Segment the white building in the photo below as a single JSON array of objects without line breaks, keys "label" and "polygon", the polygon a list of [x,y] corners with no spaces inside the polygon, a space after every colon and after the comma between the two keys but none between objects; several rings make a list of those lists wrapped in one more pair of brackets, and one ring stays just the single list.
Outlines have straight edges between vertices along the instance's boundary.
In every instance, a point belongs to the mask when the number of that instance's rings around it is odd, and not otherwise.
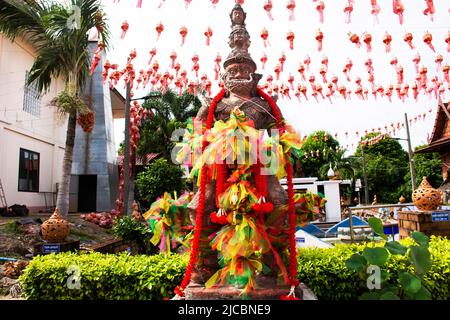
[{"label": "white building", "polygon": [[[57,184],[61,177],[67,125],[67,116],[59,114],[55,107],[49,105],[50,100],[65,88],[62,79],[55,79],[46,95],[38,96],[35,86],[26,86],[26,77],[35,59],[35,49],[27,42],[17,38],[13,43],[0,33],[0,177],[5,193],[8,206],[15,204],[25,205],[33,212],[50,208],[55,204]],[[72,169],[70,204],[71,211],[78,211],[84,198],[90,201],[90,210],[95,211],[112,209],[118,188],[117,178],[108,180],[108,175],[119,176],[116,164],[111,161],[102,161],[111,167],[107,170],[99,164],[98,154],[108,153],[108,159],[117,159],[117,154],[113,142],[113,118],[123,118],[124,110],[124,99],[117,90],[109,90],[108,85],[101,85],[102,62],[97,69],[93,80],[95,89],[92,95],[97,98],[95,114],[100,103],[101,112],[97,114],[93,133],[86,135],[77,124],[74,154],[76,150],[85,150],[86,141],[91,141],[92,148],[85,151],[88,156],[82,164],[75,154]],[[92,195],[77,197],[87,187],[79,182],[81,174],[95,177]],[[102,198],[108,188],[106,200]]]},{"label": "white building", "polygon": [[55,192],[56,184],[60,179],[65,142],[67,117],[61,117],[54,107],[48,106],[49,101],[54,97],[64,88],[63,81],[59,79],[53,81],[48,93],[41,97],[36,94],[37,92],[34,86],[26,86],[26,77],[33,63],[35,55],[35,49],[24,41],[19,39],[12,42],[0,33],[0,177],[5,193],[8,206],[15,204],[26,204],[30,210],[38,210],[45,207],[45,195],[49,204],[53,195],[45,192]]}]

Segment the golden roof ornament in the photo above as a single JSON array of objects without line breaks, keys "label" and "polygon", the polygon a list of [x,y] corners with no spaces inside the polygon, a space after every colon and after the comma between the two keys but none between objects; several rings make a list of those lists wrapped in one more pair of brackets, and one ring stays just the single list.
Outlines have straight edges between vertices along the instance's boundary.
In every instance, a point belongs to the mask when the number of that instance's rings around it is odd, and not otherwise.
[{"label": "golden roof ornament", "polygon": [[442,192],[432,187],[430,183],[428,182],[427,177],[424,176],[422,181],[420,185],[412,194],[412,198],[413,202],[417,209],[423,211],[427,211],[436,210],[442,203]]}]

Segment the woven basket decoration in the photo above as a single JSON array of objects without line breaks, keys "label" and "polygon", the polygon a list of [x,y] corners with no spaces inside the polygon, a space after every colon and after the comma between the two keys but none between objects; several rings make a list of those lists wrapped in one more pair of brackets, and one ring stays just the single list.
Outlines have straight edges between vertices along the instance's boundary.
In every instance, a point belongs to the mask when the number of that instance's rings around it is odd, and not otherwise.
[{"label": "woven basket decoration", "polygon": [[419,187],[412,194],[412,199],[414,204],[419,210],[426,211],[437,210],[438,206],[442,204],[442,192],[432,187],[427,180],[427,177],[423,177],[423,179]]},{"label": "woven basket decoration", "polygon": [[41,229],[43,239],[49,242],[63,242],[69,233],[70,231],[69,224],[61,215],[58,208],[56,208],[52,216],[46,221],[42,224]]}]

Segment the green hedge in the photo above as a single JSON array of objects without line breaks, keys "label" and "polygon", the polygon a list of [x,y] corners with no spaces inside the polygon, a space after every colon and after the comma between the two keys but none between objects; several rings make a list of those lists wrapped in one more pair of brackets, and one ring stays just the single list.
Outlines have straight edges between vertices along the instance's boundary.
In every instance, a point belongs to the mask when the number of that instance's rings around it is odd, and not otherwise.
[{"label": "green hedge", "polygon": [[[173,296],[173,289],[181,282],[187,263],[187,256],[181,256],[176,254],[147,256],[130,256],[126,254],[117,255],[94,253],[65,253],[35,257],[20,278],[26,297],[31,299],[161,299]],[[302,249],[299,253],[299,279],[310,287],[319,299],[332,300],[342,300],[357,299],[363,292],[368,291],[364,283],[356,273],[347,269],[344,262],[356,251],[363,251],[364,245],[339,245],[334,248],[328,249]],[[432,263],[431,269],[424,277],[428,290],[432,293],[433,299],[450,299],[450,240],[432,236],[430,240],[430,248]],[[391,256],[385,267],[393,276],[398,270],[413,269],[409,266],[406,258],[398,256]],[[69,289],[67,285],[68,276],[67,271],[71,265],[79,266],[81,272],[80,289]],[[391,277],[391,281],[394,285],[396,277]]]},{"label": "green hedge", "polygon": [[[150,299],[161,300],[166,297],[172,296],[174,287],[181,282],[187,263],[187,258],[176,254],[147,256],[143,255],[131,256],[126,253],[118,254],[84,253],[77,254],[71,253],[62,253],[57,255],[53,254],[35,257],[20,278],[25,295],[29,299],[41,299],[45,300],[56,299],[66,300],[71,299],[114,299],[123,300]],[[69,276],[66,272],[70,266],[78,266],[81,272],[80,289],[69,289],[67,283]]]}]

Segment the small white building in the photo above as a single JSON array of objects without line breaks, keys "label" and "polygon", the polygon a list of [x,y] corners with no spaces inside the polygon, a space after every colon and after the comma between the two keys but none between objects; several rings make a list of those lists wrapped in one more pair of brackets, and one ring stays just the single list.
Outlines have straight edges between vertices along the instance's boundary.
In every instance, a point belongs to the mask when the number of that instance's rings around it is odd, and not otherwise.
[{"label": "small white building", "polygon": [[26,42],[17,38],[13,43],[0,33],[0,179],[3,185],[8,206],[15,204],[26,204],[30,210],[38,210],[45,207],[46,198],[49,206],[53,194],[45,192],[54,192],[57,183],[60,179],[65,142],[67,117],[60,116],[54,107],[48,106],[49,101],[59,93],[64,87],[63,81],[58,79],[52,82],[49,92],[43,96],[39,96],[34,85],[26,86],[26,77],[34,61],[35,51],[33,47]]},{"label": "small white building", "polygon": [[[14,204],[26,205],[32,213],[45,209],[52,209],[56,202],[57,185],[61,178],[67,126],[67,116],[59,113],[54,106],[49,106],[50,100],[57,96],[64,88],[63,79],[54,79],[48,92],[42,96],[38,95],[34,85],[26,86],[26,77],[33,64],[36,53],[35,49],[26,41],[18,38],[13,42],[0,33],[0,180],[3,186],[8,207]],[[87,202],[91,211],[111,210],[118,190],[118,179],[107,181],[108,176],[118,176],[118,168],[114,161],[109,161],[109,167],[100,163],[98,154],[107,154],[108,159],[117,159],[117,154],[113,141],[113,118],[124,118],[125,100],[117,90],[109,88],[108,84],[102,85],[101,78],[102,62],[91,81],[96,90],[93,95],[102,109],[100,113],[94,108],[96,115],[94,130],[90,135],[85,134],[77,124],[70,194],[70,210],[76,211]],[[87,186],[79,181],[86,177],[94,177]],[[80,160],[80,151],[85,152],[88,156]],[[90,141],[91,149],[86,149],[86,141]],[[85,193],[89,186],[88,197],[81,192]]]}]

